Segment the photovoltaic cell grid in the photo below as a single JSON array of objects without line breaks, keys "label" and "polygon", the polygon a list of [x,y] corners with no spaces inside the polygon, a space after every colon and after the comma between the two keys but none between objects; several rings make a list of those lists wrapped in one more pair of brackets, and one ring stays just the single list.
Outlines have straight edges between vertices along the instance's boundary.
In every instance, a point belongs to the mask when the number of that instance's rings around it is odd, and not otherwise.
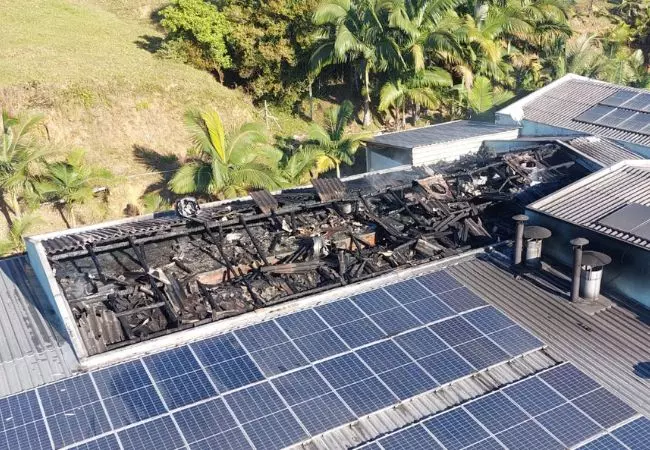
[{"label": "photovoltaic cell grid", "polygon": [[[0,448],[24,449],[57,448],[101,449],[124,448],[274,448],[289,445],[513,357],[542,346],[541,342],[442,271],[427,275],[241,329],[223,335],[86,374],[0,400]],[[420,430],[408,439],[423,435]]]},{"label": "photovoltaic cell grid", "polygon": [[[445,448],[450,449],[549,449],[578,448],[586,450],[608,449],[627,449],[640,450],[650,448],[650,420],[641,416],[634,410],[569,363],[565,363],[444,412],[424,419],[416,423],[363,445],[363,449]],[[414,437],[418,437],[418,442],[414,444]]]}]

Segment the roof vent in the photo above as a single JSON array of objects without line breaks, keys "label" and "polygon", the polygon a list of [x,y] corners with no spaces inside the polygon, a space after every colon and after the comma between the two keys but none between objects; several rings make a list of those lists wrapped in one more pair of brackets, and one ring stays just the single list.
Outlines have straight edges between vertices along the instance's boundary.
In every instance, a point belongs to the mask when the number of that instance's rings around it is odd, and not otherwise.
[{"label": "roof vent", "polygon": [[603,272],[603,268],[612,262],[611,257],[603,253],[595,251],[583,251],[583,247],[590,242],[584,238],[577,238],[570,241],[574,250],[573,270],[571,296],[571,301],[576,302],[582,299],[589,301],[594,301],[599,300]]},{"label": "roof vent", "polygon": [[542,245],[542,241],[552,235],[551,231],[546,228],[538,226],[529,226],[524,228],[524,238],[526,241],[525,265],[529,268],[533,269],[537,269],[541,267]]}]

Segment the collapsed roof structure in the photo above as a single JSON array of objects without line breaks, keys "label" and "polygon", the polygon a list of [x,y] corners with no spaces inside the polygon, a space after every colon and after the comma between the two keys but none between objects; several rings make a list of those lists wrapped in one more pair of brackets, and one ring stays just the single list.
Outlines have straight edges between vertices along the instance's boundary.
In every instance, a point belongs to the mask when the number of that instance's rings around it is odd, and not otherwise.
[{"label": "collapsed roof structure", "polygon": [[583,176],[588,171],[574,162],[572,154],[555,143],[497,156],[472,157],[456,163],[373,174],[346,180],[314,179],[312,188],[287,190],[274,195],[264,191],[253,192],[250,198],[206,207],[176,215],[168,215],[42,238],[40,242],[62,296],[63,306],[76,326],[67,329],[78,336],[76,354],[89,356],[228,317],[382,275],[397,268],[421,264],[509,238],[512,233],[510,217],[522,210],[523,206]]}]

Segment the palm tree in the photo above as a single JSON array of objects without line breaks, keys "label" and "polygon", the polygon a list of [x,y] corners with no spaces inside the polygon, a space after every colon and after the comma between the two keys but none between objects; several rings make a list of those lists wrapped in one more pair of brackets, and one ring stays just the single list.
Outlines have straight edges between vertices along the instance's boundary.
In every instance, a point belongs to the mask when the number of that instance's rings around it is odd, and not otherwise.
[{"label": "palm tree", "polygon": [[479,76],[474,79],[471,89],[467,89],[463,86],[460,86],[461,94],[466,97],[468,108],[474,115],[480,115],[488,112],[500,105],[515,97],[513,93],[494,86],[487,77]]},{"label": "palm tree", "polygon": [[24,235],[37,223],[41,220],[35,216],[27,214],[19,218],[14,219],[9,229],[8,237],[4,239],[0,240],[0,255],[5,256],[10,254],[24,252],[25,250]]},{"label": "palm tree", "polygon": [[324,28],[321,42],[311,57],[310,66],[312,77],[318,74],[322,68],[328,65],[358,61],[363,75],[364,116],[363,121],[364,126],[370,125],[371,121],[370,105],[371,101],[371,73],[384,71],[389,67],[404,67],[404,61],[396,38],[389,26],[386,11],[381,0],[325,0],[316,10],[313,17],[313,23]]},{"label": "palm tree", "polygon": [[90,167],[84,163],[84,150],[77,150],[70,153],[65,161],[56,162],[49,165],[46,180],[38,184],[38,189],[43,197],[54,202],[58,208],[65,223],[68,228],[77,226],[75,210],[77,205],[83,204],[93,199],[97,188],[113,179],[113,176],[109,170]]},{"label": "palm tree", "polygon": [[399,121],[401,107],[401,122],[403,129],[406,125],[406,107],[409,102],[412,107],[412,113],[413,125],[415,125],[417,120],[417,111],[420,105],[431,109],[438,107],[440,94],[435,88],[442,86],[452,86],[452,80],[451,75],[443,69],[437,68],[430,70],[423,70],[409,76],[405,75],[406,80],[400,79],[389,81],[381,88],[380,97],[379,111],[386,111],[392,107],[395,111],[395,119]]},{"label": "palm tree", "polygon": [[308,183],[310,179],[315,178],[321,173],[329,169],[328,160],[322,150],[316,147],[304,147],[297,150],[286,160],[281,170],[281,174],[283,181],[286,186],[291,186],[302,185]]},{"label": "palm tree", "polygon": [[556,69],[555,76],[560,77],[570,73],[591,77],[596,77],[602,68],[604,61],[602,48],[598,45],[597,36],[592,34],[583,34],[567,42],[564,53],[559,57],[554,65]]},{"label": "palm tree", "polygon": [[368,132],[349,134],[345,133],[346,127],[350,124],[354,112],[354,108],[351,102],[346,100],[339,106],[335,106],[329,109],[325,115],[325,122],[324,127],[313,123],[308,132],[309,148],[318,150],[322,152],[322,156],[319,162],[319,168],[326,170],[335,168],[337,177],[340,177],[340,165],[344,163],[349,165],[353,164],[353,158],[356,152],[363,142],[363,140],[371,136]]},{"label": "palm tree", "polygon": [[179,168],[168,184],[172,192],[179,194],[195,193],[220,198],[230,198],[246,194],[251,189],[256,188],[277,189],[280,185],[277,169],[282,156],[282,152],[267,145],[267,138],[262,125],[250,123],[242,125],[238,131],[230,135],[226,135],[221,118],[216,111],[201,112],[197,111],[189,111],[185,116],[187,127],[193,142],[189,162]]},{"label": "palm tree", "polygon": [[36,185],[43,175],[45,167],[44,158],[47,154],[46,149],[40,146],[36,140],[35,131],[44,118],[40,115],[31,115],[23,114],[13,117],[4,109],[1,116],[2,144],[0,151],[0,208],[10,228],[14,218],[21,218],[25,206],[31,207],[37,202],[37,196]]}]

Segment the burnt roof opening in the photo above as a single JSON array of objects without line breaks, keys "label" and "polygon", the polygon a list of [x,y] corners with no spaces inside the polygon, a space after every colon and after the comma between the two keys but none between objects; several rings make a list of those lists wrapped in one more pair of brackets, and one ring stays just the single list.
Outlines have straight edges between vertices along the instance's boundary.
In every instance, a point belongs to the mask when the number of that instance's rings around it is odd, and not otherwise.
[{"label": "burnt roof opening", "polygon": [[192,218],[172,214],[48,239],[42,242],[57,280],[67,300],[89,355],[97,354],[148,339],[374,277],[399,269],[447,257],[512,237],[511,215],[521,212],[524,205],[574,181],[587,173],[562,146],[551,144],[501,156],[467,158],[456,163],[409,169],[347,180],[329,179],[314,180],[313,188],[287,190],[274,196],[264,191],[253,192],[250,199],[200,209]]}]

